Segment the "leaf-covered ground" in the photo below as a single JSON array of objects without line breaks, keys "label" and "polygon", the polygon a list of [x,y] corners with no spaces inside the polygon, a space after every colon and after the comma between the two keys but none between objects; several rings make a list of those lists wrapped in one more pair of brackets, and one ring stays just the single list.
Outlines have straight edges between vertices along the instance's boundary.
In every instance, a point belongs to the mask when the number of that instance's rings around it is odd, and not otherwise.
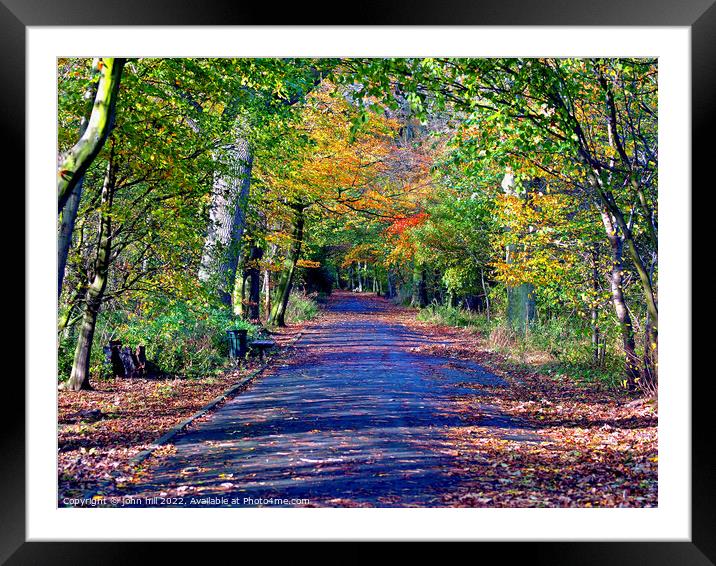
[{"label": "leaf-covered ground", "polygon": [[[449,506],[550,507],[656,507],[658,496],[657,479],[658,471],[657,402],[595,383],[581,384],[564,375],[546,375],[530,368],[528,364],[517,364],[502,355],[488,350],[486,343],[469,330],[430,325],[412,320],[410,316],[403,321],[441,343],[415,349],[421,353],[475,361],[510,383],[508,388],[491,388],[488,402],[504,413],[527,422],[544,439],[540,444],[496,437],[488,427],[470,426],[453,428],[451,432],[459,466],[455,472],[471,479],[465,485],[444,497]],[[460,410],[470,415],[479,414],[485,399],[463,396],[456,400]]]},{"label": "leaf-covered ground", "polygon": [[[125,463],[164,431],[236,381],[235,375],[208,380],[163,382],[125,380],[103,383],[91,394],[60,393],[60,496],[91,492],[116,469],[120,478],[100,493],[137,494],[146,497],[180,497],[183,505],[264,505],[266,500],[290,498],[288,505],[317,506],[644,507],[657,505],[657,416],[655,403],[595,384],[579,385],[568,378],[542,375],[490,351],[475,333],[416,321],[415,310],[400,308],[373,296],[337,293],[321,318],[309,324],[296,347],[242,393],[194,423],[170,445],[156,453],[139,472]],[[70,414],[93,407],[112,415],[95,423],[71,422]]]},{"label": "leaf-covered ground", "polygon": [[[598,383],[579,383],[565,375],[548,375],[538,371],[539,364],[516,363],[506,356],[490,350],[488,342],[469,329],[441,326],[417,321],[411,309],[395,309],[395,315],[401,323],[430,338],[434,344],[413,348],[414,352],[476,362],[507,381],[510,387],[480,388],[484,393],[489,388],[489,404],[504,413],[527,422],[531,428],[541,433],[542,443],[526,442],[521,438],[502,438],[489,427],[475,426],[453,427],[450,432],[457,464],[454,473],[468,479],[466,483],[443,497],[446,506],[490,507],[649,507],[658,505],[658,470],[657,401],[607,387]],[[456,399],[458,410],[473,417],[482,413],[486,398],[464,395]]]}]

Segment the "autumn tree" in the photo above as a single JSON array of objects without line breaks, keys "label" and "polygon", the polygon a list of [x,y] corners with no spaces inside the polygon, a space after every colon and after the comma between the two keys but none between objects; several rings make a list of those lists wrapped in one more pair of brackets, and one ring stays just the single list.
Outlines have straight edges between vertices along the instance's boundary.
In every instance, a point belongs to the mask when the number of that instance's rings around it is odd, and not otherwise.
[{"label": "autumn tree", "polygon": [[[309,97],[299,122],[294,128],[295,142],[291,149],[293,156],[281,169],[265,172],[265,181],[273,190],[274,202],[284,209],[290,211],[285,229],[285,261],[275,289],[269,324],[285,325],[285,312],[302,246],[308,220],[316,213],[329,216],[339,216],[380,207],[383,199],[372,182],[382,166],[382,160],[387,155],[391,124],[388,119],[368,115],[349,103],[342,93],[327,82]],[[357,128],[355,119],[362,121]]]},{"label": "autumn tree", "polygon": [[591,333],[591,360],[603,365],[606,349],[620,342],[626,387],[656,390],[658,341],[657,62],[647,59],[407,59],[213,59],[59,60],[59,149],[58,204],[63,204],[59,227],[60,338],[77,338],[70,388],[87,388],[93,339],[99,319],[144,315],[171,302],[224,312],[221,324],[248,324],[264,315],[267,324],[282,326],[295,288],[328,292],[332,286],[377,293],[421,308],[465,309],[486,317],[488,328],[503,323],[523,331],[554,317],[583,319],[579,328]]},{"label": "autumn tree", "polygon": [[[635,59],[594,60],[585,59],[391,59],[351,61],[350,65],[362,86],[354,93],[359,100],[400,88],[418,115],[426,116],[432,108],[442,109],[450,107],[464,116],[463,123],[479,132],[481,146],[473,145],[475,161],[488,166],[512,167],[516,189],[538,176],[553,177],[561,181],[563,189],[583,198],[602,219],[604,239],[611,245],[612,268],[609,272],[614,310],[621,326],[626,385],[653,388],[656,378],[655,366],[657,305],[655,287],[657,261],[656,256],[656,65],[654,61]],[[643,361],[637,366],[633,322],[630,318],[622,278],[627,268],[637,274],[647,317]]]},{"label": "autumn tree", "polygon": [[270,143],[270,138],[279,135],[297,104],[304,100],[305,96],[320,83],[324,73],[330,68],[330,61],[257,59],[247,60],[213,61],[224,100],[214,101],[223,107],[221,119],[228,125],[227,140],[220,140],[214,153],[216,164],[209,212],[210,219],[203,251],[199,279],[215,288],[218,298],[223,304],[230,306],[237,281],[236,277],[241,258],[254,159],[261,144]]},{"label": "autumn tree", "polygon": [[188,102],[175,88],[174,78],[182,63],[176,60],[139,60],[127,63],[122,83],[122,95],[118,103],[110,150],[101,152],[86,173],[84,196],[80,205],[75,247],[68,262],[70,287],[63,300],[65,315],[62,319],[63,331],[81,319],[71,378],[66,386],[73,390],[89,388],[89,364],[97,319],[102,305],[130,294],[160,292],[168,295],[179,289],[177,285],[192,285],[184,277],[184,266],[196,260],[196,234],[201,232],[202,219],[201,208],[196,206],[208,189],[211,143],[206,142],[187,119]]}]

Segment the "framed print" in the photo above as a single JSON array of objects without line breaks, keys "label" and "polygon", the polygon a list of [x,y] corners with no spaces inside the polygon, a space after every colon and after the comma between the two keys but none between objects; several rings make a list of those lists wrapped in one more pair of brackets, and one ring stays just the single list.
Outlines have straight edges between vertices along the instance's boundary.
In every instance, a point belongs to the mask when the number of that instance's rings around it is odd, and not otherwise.
[{"label": "framed print", "polygon": [[[451,2],[449,6],[373,6],[348,24],[329,20],[330,8],[276,10],[209,2],[200,8],[163,2],[125,3],[121,8],[78,0],[57,2],[1,0],[2,100],[7,172],[25,187],[25,385],[8,373],[1,482],[4,514],[0,555],[8,564],[124,562],[137,552],[169,557],[164,548],[142,542],[191,542],[372,540],[489,542],[517,558],[551,564],[715,563],[716,555],[707,372],[692,372],[692,187],[706,187],[716,74],[712,47],[716,17],[711,1],[589,3]],[[58,205],[48,194],[51,175],[57,187]]]}]

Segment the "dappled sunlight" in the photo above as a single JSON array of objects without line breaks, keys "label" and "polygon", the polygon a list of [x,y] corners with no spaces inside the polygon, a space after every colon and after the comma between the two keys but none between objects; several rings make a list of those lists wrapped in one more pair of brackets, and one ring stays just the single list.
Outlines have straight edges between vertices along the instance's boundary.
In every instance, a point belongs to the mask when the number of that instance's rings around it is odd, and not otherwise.
[{"label": "dappled sunlight", "polygon": [[[490,409],[468,416],[453,403],[453,396],[465,392],[465,384],[503,386],[507,383],[477,365],[438,357],[426,358],[410,351],[410,347],[431,342],[429,338],[390,319],[398,311],[387,302],[372,297],[337,294],[320,324],[310,328],[297,346],[295,358],[279,367],[176,441],[177,455],[158,465],[146,480],[146,490],[174,493],[187,483],[203,494],[217,491],[233,496],[265,497],[269,494],[310,499],[313,504],[337,497],[379,505],[381,497],[392,496],[392,505],[440,505],[440,494],[454,484],[454,451],[451,447],[449,430],[470,424],[488,426],[497,434],[519,432],[519,420]],[[232,475],[231,482],[221,481],[227,473]],[[182,469],[198,470],[185,476]],[[385,318],[375,319],[375,313],[381,313]]]}]

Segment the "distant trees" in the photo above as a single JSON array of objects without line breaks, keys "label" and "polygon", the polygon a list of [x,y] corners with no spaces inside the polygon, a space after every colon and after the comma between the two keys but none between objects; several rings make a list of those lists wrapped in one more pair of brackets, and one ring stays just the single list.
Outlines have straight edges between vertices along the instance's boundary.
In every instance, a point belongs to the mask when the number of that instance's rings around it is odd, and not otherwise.
[{"label": "distant trees", "polygon": [[374,180],[384,172],[395,124],[383,116],[362,114],[359,108],[350,105],[341,92],[331,82],[324,82],[316,91],[310,94],[283,142],[280,167],[265,161],[258,174],[266,188],[266,209],[273,210],[277,228],[270,237],[281,244],[279,248],[284,259],[279,264],[277,256],[273,261],[279,271],[271,302],[271,311],[267,322],[280,326],[285,325],[285,312],[295,280],[300,257],[305,247],[306,234],[310,233],[314,243],[330,241],[335,221],[369,215],[392,214],[384,208],[393,204],[381,195]]},{"label": "distant trees", "polygon": [[[625,384],[629,387],[655,388],[658,312],[655,285],[657,274],[657,243],[656,200],[658,151],[657,146],[657,71],[654,59],[394,59],[351,61],[352,78],[362,85],[354,92],[357,99],[386,96],[398,89],[410,103],[415,114],[423,118],[449,107],[461,117],[456,158],[464,163],[467,174],[481,188],[497,168],[512,168],[516,193],[522,193],[530,179],[542,176],[550,190],[579,198],[591,209],[589,240],[595,221],[603,225],[602,240],[611,252],[611,266],[603,272],[609,281],[615,313],[621,327],[625,365]],[[635,274],[642,291],[641,306],[644,313],[642,359],[637,365],[634,343],[634,321],[628,315],[625,270]],[[531,271],[524,271],[524,283],[530,283]],[[530,251],[525,248],[520,254],[530,257]]]}]

